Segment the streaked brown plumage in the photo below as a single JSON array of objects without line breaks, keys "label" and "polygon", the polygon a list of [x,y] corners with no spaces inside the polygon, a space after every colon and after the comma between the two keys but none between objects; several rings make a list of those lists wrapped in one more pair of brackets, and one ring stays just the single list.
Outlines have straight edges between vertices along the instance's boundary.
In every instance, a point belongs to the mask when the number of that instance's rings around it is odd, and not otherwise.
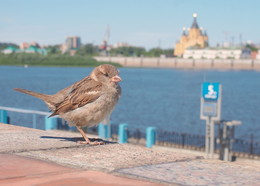
[{"label": "streaked brown plumage", "polygon": [[106,116],[110,115],[119,99],[121,93],[121,89],[118,83],[121,81],[118,70],[113,66],[108,64],[104,64],[97,67],[92,71],[90,75],[68,87],[60,91],[53,95],[48,95],[35,92],[18,88],[13,89],[26,94],[28,94],[43,100],[53,112],[50,117],[57,115],[66,120],[72,126],[76,126],[86,141],[87,144],[91,143],[87,137],[82,129],[83,126],[93,126],[99,124]]}]

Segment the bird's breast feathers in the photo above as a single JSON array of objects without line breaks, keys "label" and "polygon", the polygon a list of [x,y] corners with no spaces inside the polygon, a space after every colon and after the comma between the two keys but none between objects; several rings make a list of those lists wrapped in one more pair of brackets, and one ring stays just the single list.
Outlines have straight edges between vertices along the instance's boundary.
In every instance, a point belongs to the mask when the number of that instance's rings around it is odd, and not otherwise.
[{"label": "bird's breast feathers", "polygon": [[121,89],[110,88],[109,89],[104,91],[104,90],[100,92],[100,96],[94,101],[90,103],[81,106],[73,110],[64,113],[60,113],[59,115],[66,120],[69,121],[70,125],[85,126],[93,126],[98,124],[108,115],[112,112],[119,98],[120,94],[121,93],[117,91]]}]

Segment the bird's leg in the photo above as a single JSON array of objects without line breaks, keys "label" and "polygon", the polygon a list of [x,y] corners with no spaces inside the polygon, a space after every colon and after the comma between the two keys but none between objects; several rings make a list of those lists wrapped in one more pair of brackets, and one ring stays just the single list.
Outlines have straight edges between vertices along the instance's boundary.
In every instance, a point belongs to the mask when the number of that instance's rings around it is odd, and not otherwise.
[{"label": "bird's leg", "polygon": [[84,131],[81,129],[81,127],[76,126],[76,127],[79,131],[85,140],[86,141],[81,141],[78,143],[84,144],[99,145],[103,145],[104,143],[105,142],[100,142],[96,141],[92,142],[90,140],[86,135]]},{"label": "bird's leg", "polygon": [[88,138],[84,132],[80,127],[76,126],[76,127],[79,131],[85,140],[86,141],[81,143],[90,144],[91,142],[89,138]]}]

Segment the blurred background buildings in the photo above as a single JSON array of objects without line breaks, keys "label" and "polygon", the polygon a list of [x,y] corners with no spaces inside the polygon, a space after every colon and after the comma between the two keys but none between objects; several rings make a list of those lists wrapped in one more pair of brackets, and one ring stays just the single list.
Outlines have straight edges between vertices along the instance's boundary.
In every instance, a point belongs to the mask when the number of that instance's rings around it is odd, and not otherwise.
[{"label": "blurred background buildings", "polygon": [[183,32],[179,39],[173,48],[165,49],[160,48],[160,44],[156,47],[152,48],[148,51],[143,47],[132,45],[126,42],[110,43],[110,29],[109,24],[106,28],[102,43],[95,45],[94,42],[85,44],[82,44],[80,36],[68,36],[63,44],[45,46],[41,46],[38,42],[24,42],[19,45],[12,43],[0,43],[0,51],[5,54],[20,53],[34,53],[46,55],[47,54],[68,54],[72,56],[76,54],[82,55],[99,56],[126,56],[139,57],[143,56],[150,57],[175,57],[187,59],[260,59],[260,53],[257,51],[260,49],[260,45],[255,44],[251,41],[243,42],[241,33],[240,35],[240,41],[236,44],[233,35],[229,43],[228,38],[226,33],[226,40],[214,47],[210,46],[210,33],[208,34],[205,29],[199,26],[197,19],[198,14],[194,13],[193,16],[193,21],[190,28],[183,27]]},{"label": "blurred background buildings", "polygon": [[70,36],[66,38],[65,43],[61,45],[61,51],[63,54],[66,53],[70,53],[70,55],[75,55],[76,51],[81,47],[81,41],[80,37],[76,36]]}]

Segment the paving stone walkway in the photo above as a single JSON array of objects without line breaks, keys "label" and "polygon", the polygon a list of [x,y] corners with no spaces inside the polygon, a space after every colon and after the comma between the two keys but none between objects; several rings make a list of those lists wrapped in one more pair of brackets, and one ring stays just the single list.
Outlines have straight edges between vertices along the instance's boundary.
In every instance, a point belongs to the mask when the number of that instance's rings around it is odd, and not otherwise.
[{"label": "paving stone walkway", "polygon": [[117,171],[124,174],[131,174],[129,175],[144,177],[151,180],[162,181],[166,183],[173,183],[183,185],[256,185],[254,186],[260,185],[260,171],[259,166],[249,166],[238,164],[230,163],[226,163],[222,161],[216,160],[207,160],[191,160],[176,162],[162,164],[152,165],[137,167],[129,169],[122,169]]}]

